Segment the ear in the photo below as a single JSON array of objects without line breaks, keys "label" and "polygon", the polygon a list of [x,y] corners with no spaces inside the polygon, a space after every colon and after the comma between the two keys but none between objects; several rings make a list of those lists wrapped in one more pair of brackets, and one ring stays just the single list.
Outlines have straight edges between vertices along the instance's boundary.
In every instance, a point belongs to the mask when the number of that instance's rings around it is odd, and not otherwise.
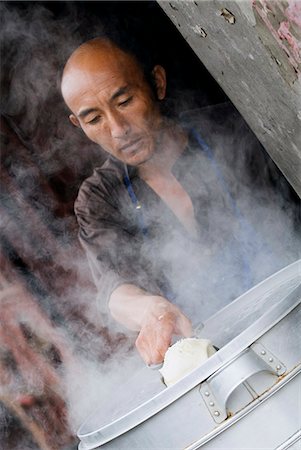
[{"label": "ear", "polygon": [[79,128],[81,128],[79,121],[75,115],[73,114],[72,113],[69,117],[69,119],[73,125]]},{"label": "ear", "polygon": [[153,70],[152,73],[155,82],[157,94],[157,96],[159,100],[163,100],[165,98],[166,92],[166,74],[165,70],[162,66],[158,65],[156,65]]}]

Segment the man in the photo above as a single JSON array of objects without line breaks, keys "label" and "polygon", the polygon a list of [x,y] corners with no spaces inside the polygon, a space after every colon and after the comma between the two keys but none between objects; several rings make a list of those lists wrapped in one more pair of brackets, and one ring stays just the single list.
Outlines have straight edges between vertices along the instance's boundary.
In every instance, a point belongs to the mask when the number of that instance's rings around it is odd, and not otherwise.
[{"label": "man", "polygon": [[[109,155],[108,160],[82,185],[75,207],[80,229],[80,239],[87,253],[96,284],[114,319],[138,333],[136,347],[147,364],[161,363],[174,334],[189,337],[192,332],[191,322],[183,312],[186,308],[190,318],[195,314],[188,307],[194,296],[200,297],[198,310],[207,299],[193,293],[211,277],[215,278],[216,289],[226,289],[227,284],[237,285],[241,276],[240,268],[244,257],[239,248],[239,227],[237,217],[233,219],[224,190],[219,185],[211,174],[212,162],[200,149],[198,138],[192,137],[190,131],[161,115],[160,105],[166,94],[166,75],[163,66],[155,65],[149,78],[133,54],[125,51],[108,39],[98,38],[82,44],[70,57],[65,67],[62,80],[62,95],[71,112],[70,120],[76,126],[81,128],[88,138],[102,147]],[[218,260],[219,270],[211,275],[209,260]],[[209,224],[210,215],[215,220],[220,214],[223,220],[217,226]],[[230,281],[225,278],[227,266],[234,270]],[[212,177],[206,184],[202,178]],[[232,234],[236,244],[230,244]]]},{"label": "man", "polygon": [[[138,168],[139,175],[162,198],[190,232],[194,233],[195,226],[191,201],[186,192],[171,173],[171,168],[175,159],[184,150],[187,138],[181,129],[167,123],[161,115],[153,94],[138,63],[132,55],[127,54],[105,39],[95,39],[84,44],[71,55],[65,67],[62,82],[62,92],[65,100],[72,113],[69,120],[76,126],[81,127],[86,135],[116,159],[128,165]],[[176,306],[158,293],[149,292],[131,283],[120,284],[117,281],[117,285],[110,295],[109,306],[112,315],[115,319],[131,329],[139,331],[136,345],[147,364],[161,362],[174,333],[188,337],[191,333],[191,323]],[[160,66],[154,66],[153,73],[158,100],[164,99],[166,87],[165,70]]]}]

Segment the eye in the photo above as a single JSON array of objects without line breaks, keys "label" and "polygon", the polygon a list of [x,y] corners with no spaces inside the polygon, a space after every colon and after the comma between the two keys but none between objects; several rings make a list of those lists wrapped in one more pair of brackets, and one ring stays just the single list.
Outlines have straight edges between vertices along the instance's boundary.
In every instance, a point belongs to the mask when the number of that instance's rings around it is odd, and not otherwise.
[{"label": "eye", "polygon": [[101,116],[95,116],[95,117],[87,122],[87,124],[88,124],[92,125],[98,123],[101,118]]},{"label": "eye", "polygon": [[133,99],[133,96],[130,96],[130,97],[119,103],[118,106],[125,106],[130,103]]}]

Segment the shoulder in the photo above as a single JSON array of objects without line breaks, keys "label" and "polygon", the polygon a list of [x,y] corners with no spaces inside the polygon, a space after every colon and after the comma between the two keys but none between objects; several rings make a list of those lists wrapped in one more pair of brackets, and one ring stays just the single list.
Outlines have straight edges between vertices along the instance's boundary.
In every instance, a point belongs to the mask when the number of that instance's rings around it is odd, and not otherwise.
[{"label": "shoulder", "polygon": [[79,190],[77,198],[74,206],[76,212],[83,208],[88,209],[91,204],[94,208],[96,201],[98,204],[104,202],[114,204],[117,198],[118,192],[123,185],[123,164],[108,158],[101,166],[95,168],[91,176],[86,179],[82,184]]},{"label": "shoulder", "polygon": [[198,109],[183,112],[180,117],[181,122],[186,129],[194,131],[208,146],[211,154],[223,170],[224,175],[228,174],[234,184],[239,182],[246,183],[254,183],[255,178],[260,178],[259,174],[263,174],[267,166],[268,162],[262,147],[260,143],[243,118],[231,102],[221,103]]},{"label": "shoulder", "polygon": [[242,151],[249,156],[254,156],[256,150],[260,149],[261,145],[252,131],[232,103],[228,102],[220,104],[212,105],[202,108],[195,109],[183,112],[180,116],[181,125],[190,131],[193,130],[200,135],[212,148],[216,154],[216,152],[231,159],[231,154],[234,158],[235,152]]},{"label": "shoulder", "polygon": [[225,103],[217,104],[185,111],[180,114],[179,119],[181,123],[185,128],[194,129],[202,134],[206,138],[211,138],[214,136],[221,135],[223,136],[235,133],[237,129],[243,126],[248,127],[234,106],[229,102]]}]

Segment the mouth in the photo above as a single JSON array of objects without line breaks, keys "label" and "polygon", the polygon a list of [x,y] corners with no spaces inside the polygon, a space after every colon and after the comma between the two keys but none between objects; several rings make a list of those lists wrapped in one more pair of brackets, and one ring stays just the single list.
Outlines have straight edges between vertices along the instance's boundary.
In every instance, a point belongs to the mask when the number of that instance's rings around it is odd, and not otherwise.
[{"label": "mouth", "polygon": [[137,148],[140,144],[142,140],[142,138],[140,137],[130,142],[119,148],[119,151],[123,153],[130,153],[136,150],[137,150]]}]

